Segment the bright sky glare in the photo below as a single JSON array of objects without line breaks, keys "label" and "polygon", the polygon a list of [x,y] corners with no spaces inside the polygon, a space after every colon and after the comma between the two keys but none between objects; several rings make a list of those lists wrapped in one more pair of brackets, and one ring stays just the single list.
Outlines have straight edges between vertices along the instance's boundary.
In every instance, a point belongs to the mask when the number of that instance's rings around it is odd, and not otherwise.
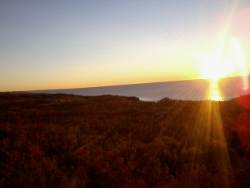
[{"label": "bright sky glare", "polygon": [[[64,0],[57,1],[7,0],[1,0],[0,6],[0,91],[83,87],[107,85],[188,79],[203,78],[199,68],[203,65],[201,59],[213,53],[218,46],[228,44],[221,44],[221,39],[236,37],[245,53],[247,63],[249,59],[250,25],[249,19],[250,15],[250,2],[246,0],[237,1],[233,0],[180,0],[176,1],[168,0],[149,1],[133,0],[129,1],[115,0],[102,1],[90,0],[74,0],[70,1]],[[236,75],[238,71],[231,71],[231,75]]]}]

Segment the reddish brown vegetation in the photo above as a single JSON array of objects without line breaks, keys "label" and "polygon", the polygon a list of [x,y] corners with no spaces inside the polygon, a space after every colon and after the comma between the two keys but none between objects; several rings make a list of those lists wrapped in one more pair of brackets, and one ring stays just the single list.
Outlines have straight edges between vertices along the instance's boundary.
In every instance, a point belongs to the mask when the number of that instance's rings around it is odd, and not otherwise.
[{"label": "reddish brown vegetation", "polygon": [[142,102],[135,98],[113,96],[85,97],[64,95],[6,94],[2,93],[0,97],[0,187],[91,187],[95,188],[102,187],[140,188],[145,187],[230,187],[250,187],[250,136],[250,113],[249,109],[233,101],[221,102],[218,107],[222,118],[221,128],[226,142],[221,139],[218,133],[218,123],[215,123],[213,109],[210,117],[207,108],[210,102],[199,102],[177,101],[166,99],[156,103],[152,102]]}]

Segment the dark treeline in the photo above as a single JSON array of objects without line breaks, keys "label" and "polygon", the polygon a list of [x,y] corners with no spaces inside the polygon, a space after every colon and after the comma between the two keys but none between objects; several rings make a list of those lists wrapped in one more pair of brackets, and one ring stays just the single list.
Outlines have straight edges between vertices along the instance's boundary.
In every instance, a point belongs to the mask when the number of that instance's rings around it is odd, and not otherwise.
[{"label": "dark treeline", "polygon": [[214,102],[206,101],[196,102],[165,99],[158,102],[143,102],[134,97],[105,96],[91,97],[85,97],[66,95],[51,95],[20,93],[1,93],[0,98],[0,187],[5,188],[28,187],[26,188],[65,187],[74,188],[78,187],[105,188],[141,188],[145,187],[154,188],[183,188],[201,187],[206,188],[221,187],[250,187],[250,95],[233,100],[224,102]]}]

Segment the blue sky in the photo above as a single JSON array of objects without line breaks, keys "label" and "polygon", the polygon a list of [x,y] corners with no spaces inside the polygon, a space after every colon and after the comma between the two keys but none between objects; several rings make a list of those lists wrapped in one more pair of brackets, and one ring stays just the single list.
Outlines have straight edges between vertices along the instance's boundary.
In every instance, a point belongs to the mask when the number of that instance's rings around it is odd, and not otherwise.
[{"label": "blue sky", "polygon": [[[211,48],[216,40],[220,31],[223,27],[223,21],[227,16],[232,8],[233,1],[223,0],[195,0],[135,1],[92,1],[79,1],[75,0],[69,1],[57,0],[32,1],[24,0],[20,1],[2,0],[0,4],[0,23],[1,27],[0,34],[0,90],[21,90],[55,88],[83,87],[116,84],[186,79],[199,77],[197,68],[197,64],[191,56],[204,47],[204,51]],[[240,1],[237,7],[237,12],[249,6],[247,1]]]}]

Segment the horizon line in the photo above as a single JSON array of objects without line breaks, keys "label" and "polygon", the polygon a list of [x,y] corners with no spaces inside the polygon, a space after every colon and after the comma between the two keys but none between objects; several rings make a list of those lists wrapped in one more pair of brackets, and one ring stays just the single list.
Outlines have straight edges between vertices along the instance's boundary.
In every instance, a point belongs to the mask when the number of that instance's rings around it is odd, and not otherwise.
[{"label": "horizon line", "polygon": [[[63,88],[54,88],[48,89],[44,88],[40,89],[36,89],[20,90],[8,90],[0,91],[0,93],[13,92],[32,92],[45,91],[62,90],[71,90],[86,89],[111,87],[128,86],[138,85],[149,84],[158,84],[170,82],[181,82],[186,81],[203,80],[208,80],[210,79],[202,78],[195,78],[193,79],[188,79],[176,80],[160,81],[146,82],[128,83],[121,84],[107,85],[93,86],[85,87],[81,87]],[[237,75],[239,76],[230,76],[222,78],[219,80],[227,79],[238,78],[243,76]],[[247,75],[247,77],[250,77],[250,75]],[[245,75],[244,77],[246,77]]]}]

